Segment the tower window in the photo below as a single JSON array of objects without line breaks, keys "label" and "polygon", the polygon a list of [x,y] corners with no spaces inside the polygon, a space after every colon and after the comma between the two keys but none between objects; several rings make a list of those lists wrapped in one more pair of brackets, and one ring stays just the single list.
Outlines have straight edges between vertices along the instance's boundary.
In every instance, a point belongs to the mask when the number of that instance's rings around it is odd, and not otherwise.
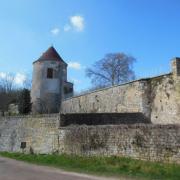
[{"label": "tower window", "polygon": [[52,68],[48,68],[47,71],[47,78],[52,79],[53,77],[53,69]]}]

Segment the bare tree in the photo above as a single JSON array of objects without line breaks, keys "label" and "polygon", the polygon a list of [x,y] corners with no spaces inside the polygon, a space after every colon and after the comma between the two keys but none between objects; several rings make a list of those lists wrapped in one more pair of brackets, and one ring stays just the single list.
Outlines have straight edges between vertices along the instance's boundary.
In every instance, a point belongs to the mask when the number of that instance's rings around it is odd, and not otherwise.
[{"label": "bare tree", "polygon": [[18,102],[17,101],[17,97],[18,93],[19,93],[17,89],[15,89],[15,85],[14,81],[15,77],[13,74],[9,73],[8,74],[4,74],[4,76],[1,76],[0,81],[0,111],[4,112],[8,110],[8,108],[9,104],[14,103]]},{"label": "bare tree", "polygon": [[23,83],[23,88],[30,90],[31,90],[32,86],[32,74],[31,73],[27,73],[26,76],[26,78]]},{"label": "bare tree", "polygon": [[91,78],[92,84],[96,86],[97,87],[104,87],[111,86],[123,83],[134,79],[135,78],[135,74],[133,70],[133,63],[136,61],[134,57],[126,55],[127,54],[121,53],[112,53],[108,54],[102,59],[96,62],[95,63],[91,68],[86,69],[86,73],[87,77]]},{"label": "bare tree", "polygon": [[5,75],[5,76],[0,78],[0,82],[1,88],[4,92],[8,93],[12,91],[13,90],[15,77],[13,74],[9,73],[8,73],[6,74]]}]

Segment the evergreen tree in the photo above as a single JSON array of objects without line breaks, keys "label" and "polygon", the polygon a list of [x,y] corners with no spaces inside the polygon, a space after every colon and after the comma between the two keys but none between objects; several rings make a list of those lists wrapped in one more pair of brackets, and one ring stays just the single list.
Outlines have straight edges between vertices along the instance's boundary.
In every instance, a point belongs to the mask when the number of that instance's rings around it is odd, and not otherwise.
[{"label": "evergreen tree", "polygon": [[30,92],[29,90],[24,88],[20,93],[19,97],[18,108],[20,114],[27,114],[31,112],[31,101]]}]

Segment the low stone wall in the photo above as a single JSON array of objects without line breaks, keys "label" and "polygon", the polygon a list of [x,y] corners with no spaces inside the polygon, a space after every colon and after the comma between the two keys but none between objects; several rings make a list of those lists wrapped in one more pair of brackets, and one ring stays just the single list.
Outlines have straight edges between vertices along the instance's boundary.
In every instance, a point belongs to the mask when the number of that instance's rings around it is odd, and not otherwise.
[{"label": "low stone wall", "polygon": [[[20,152],[24,152],[47,153],[51,153],[57,150],[58,148],[58,136],[59,118],[59,114],[54,114],[50,115],[45,115],[25,116],[21,116],[1,117],[0,120],[0,151]],[[26,147],[25,149],[21,149],[21,145],[22,141],[26,143]]]},{"label": "low stone wall", "polygon": [[[180,126],[176,125],[157,125],[147,124],[125,125],[109,125],[87,126],[75,126],[59,127],[60,118],[59,114],[58,114],[54,115],[11,117],[0,119],[0,151],[18,152],[35,153],[45,154],[50,153],[62,153],[84,155],[96,155],[100,156],[103,155],[108,156],[112,155],[130,157],[137,159],[156,161],[171,162],[180,163]],[[23,150],[21,147],[23,142],[27,145]]]},{"label": "low stone wall", "polygon": [[141,124],[137,125],[129,125],[107,126],[86,126],[72,127],[64,128],[60,130],[60,141],[59,152],[62,153],[83,155],[110,156],[110,155],[130,157],[137,159],[155,161],[170,162],[176,163],[180,163],[180,126],[170,125],[146,125]]},{"label": "low stone wall", "polygon": [[71,114],[61,114],[60,117],[60,127],[63,127],[71,125],[110,125],[127,124],[146,123],[150,123],[150,120],[141,113],[75,113]]}]

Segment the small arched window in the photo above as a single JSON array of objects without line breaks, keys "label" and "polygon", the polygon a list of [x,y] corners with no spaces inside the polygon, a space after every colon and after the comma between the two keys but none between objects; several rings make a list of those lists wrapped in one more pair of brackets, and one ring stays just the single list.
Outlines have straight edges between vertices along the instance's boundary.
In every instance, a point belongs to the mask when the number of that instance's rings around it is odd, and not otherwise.
[{"label": "small arched window", "polygon": [[53,77],[53,69],[52,68],[48,68],[47,71],[47,77],[48,79],[52,79]]}]

